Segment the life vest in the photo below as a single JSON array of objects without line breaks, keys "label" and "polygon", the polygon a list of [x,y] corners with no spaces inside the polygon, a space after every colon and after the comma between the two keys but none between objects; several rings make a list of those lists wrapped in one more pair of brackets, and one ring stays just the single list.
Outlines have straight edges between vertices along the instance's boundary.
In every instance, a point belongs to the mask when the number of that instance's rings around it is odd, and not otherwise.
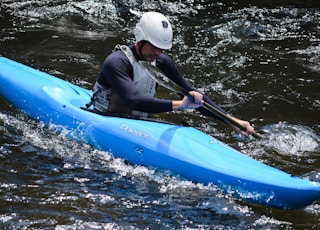
[{"label": "life vest", "polygon": [[[136,116],[147,117],[149,116],[149,114],[141,111],[131,110],[129,106],[122,100],[118,93],[111,88],[107,88],[96,82],[93,91],[93,95],[91,99],[91,104],[93,104],[94,108],[100,112],[122,113],[136,115]],[[129,60],[133,67],[133,82],[136,87],[141,94],[150,96],[154,97],[156,93],[156,83],[148,74],[142,65],[138,62],[134,56],[132,50],[128,46],[122,45],[117,45],[114,49],[123,51],[126,56]],[[155,65],[155,61],[151,64]]]}]

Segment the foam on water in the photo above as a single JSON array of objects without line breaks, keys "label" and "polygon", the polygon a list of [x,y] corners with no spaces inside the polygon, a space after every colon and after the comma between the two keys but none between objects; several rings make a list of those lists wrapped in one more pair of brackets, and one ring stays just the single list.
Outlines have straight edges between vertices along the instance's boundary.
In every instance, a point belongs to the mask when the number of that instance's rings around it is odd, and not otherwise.
[{"label": "foam on water", "polygon": [[316,132],[310,128],[305,126],[289,124],[285,122],[281,122],[273,125],[268,125],[262,129],[267,133],[268,139],[267,147],[271,148],[281,154],[285,155],[308,156],[309,153],[316,154],[320,154],[320,136],[316,134]]}]

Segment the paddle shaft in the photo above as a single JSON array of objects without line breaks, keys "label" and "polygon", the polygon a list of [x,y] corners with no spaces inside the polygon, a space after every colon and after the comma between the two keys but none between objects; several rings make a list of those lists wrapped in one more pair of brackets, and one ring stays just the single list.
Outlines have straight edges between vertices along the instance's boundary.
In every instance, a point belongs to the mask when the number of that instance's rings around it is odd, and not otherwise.
[{"label": "paddle shaft", "polygon": [[[208,103],[205,100],[202,106],[207,110],[210,112],[215,114],[224,120],[228,123],[233,125],[237,127],[243,131],[247,131],[246,128],[235,119],[231,116],[225,113]],[[258,139],[262,139],[265,137],[255,132],[254,131],[251,135],[256,138]],[[187,96],[191,96],[186,89],[184,89],[181,87],[180,87],[182,92]]]},{"label": "paddle shaft", "polygon": [[[149,62],[143,61],[138,62],[143,65],[152,78],[161,85],[169,90],[181,95],[181,92],[185,95],[193,98],[193,96],[189,94],[189,91],[180,86],[176,83],[170,79],[157,67],[152,65]],[[218,116],[226,122],[235,126],[243,131],[247,131],[245,127],[241,124],[234,118],[208,103],[204,101],[203,105],[202,105],[205,109],[214,114]],[[262,139],[265,137],[255,132],[254,131],[251,135],[256,138],[258,139]],[[172,87],[169,86],[165,83],[169,83],[168,82],[174,85],[175,87],[180,89],[180,92]],[[161,76],[161,80],[159,79]]]}]

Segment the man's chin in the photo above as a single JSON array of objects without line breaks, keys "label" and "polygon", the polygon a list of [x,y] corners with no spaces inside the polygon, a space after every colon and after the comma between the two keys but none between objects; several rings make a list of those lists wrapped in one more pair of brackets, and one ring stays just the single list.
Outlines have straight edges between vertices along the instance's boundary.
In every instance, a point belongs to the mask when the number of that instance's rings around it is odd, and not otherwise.
[{"label": "man's chin", "polygon": [[150,62],[154,62],[156,59],[156,57],[152,57],[154,56],[146,58],[146,61],[152,63]]}]

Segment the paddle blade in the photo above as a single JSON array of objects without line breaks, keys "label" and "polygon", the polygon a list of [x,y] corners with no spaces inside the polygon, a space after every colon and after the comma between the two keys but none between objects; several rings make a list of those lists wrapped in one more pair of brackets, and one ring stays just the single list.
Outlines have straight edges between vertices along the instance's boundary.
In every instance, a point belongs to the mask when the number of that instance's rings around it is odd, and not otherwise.
[{"label": "paddle blade", "polygon": [[150,77],[154,80],[160,85],[165,88],[176,93],[180,94],[181,90],[181,88],[164,74],[162,70],[161,70],[157,67],[153,65],[149,62],[145,61],[139,61],[139,63],[143,66]]}]

